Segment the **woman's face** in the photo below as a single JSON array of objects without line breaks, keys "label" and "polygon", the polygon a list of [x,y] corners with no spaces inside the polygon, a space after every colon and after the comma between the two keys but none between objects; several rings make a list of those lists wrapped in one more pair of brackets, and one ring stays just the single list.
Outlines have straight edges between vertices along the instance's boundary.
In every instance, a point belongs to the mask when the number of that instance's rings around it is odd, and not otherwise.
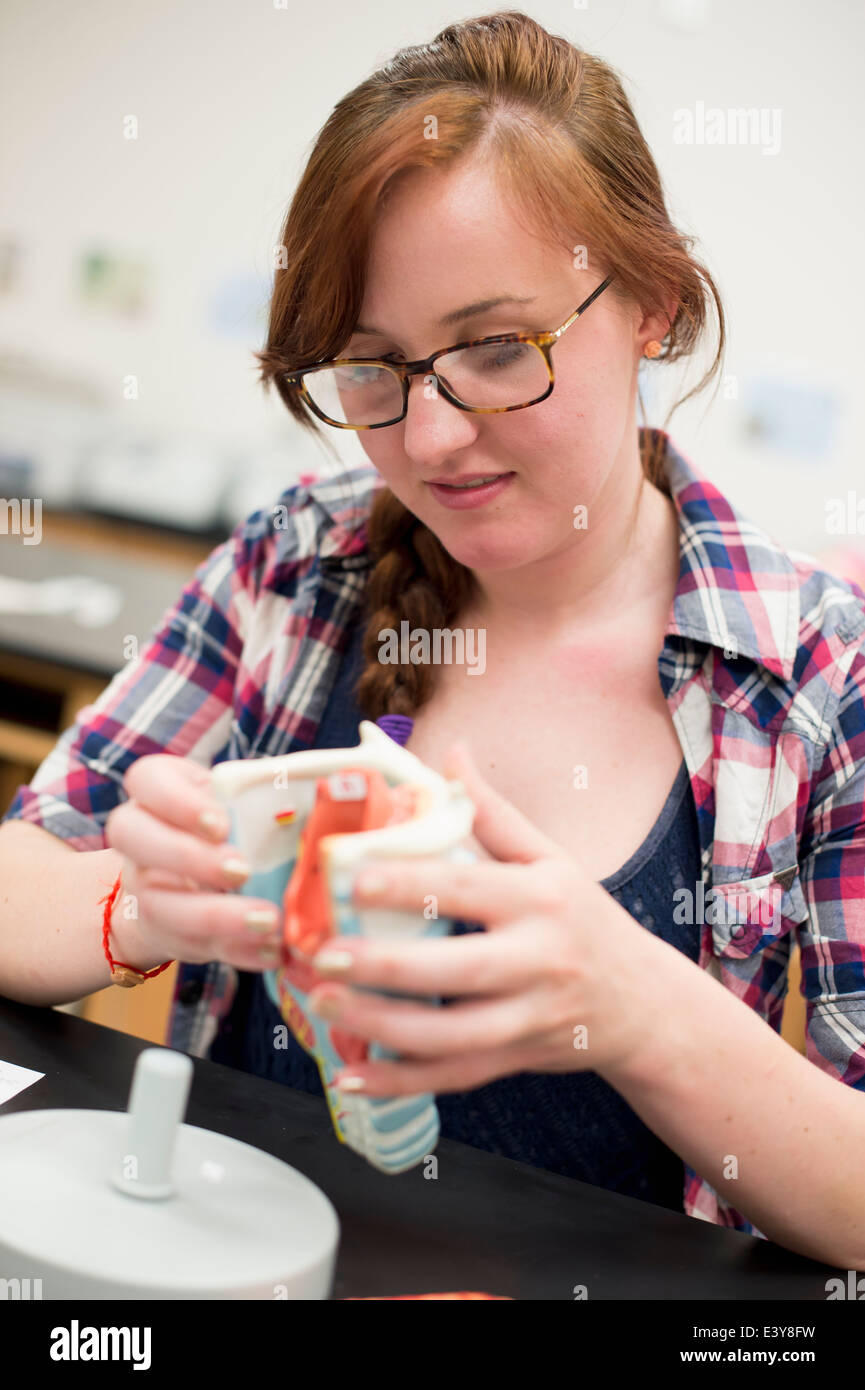
[{"label": "woman's face", "polygon": [[[552,347],[555,387],[548,398],[523,410],[487,415],[465,412],[425,387],[422,375],[411,379],[407,417],[398,424],[357,434],[362,447],[397,498],[434,532],[454,559],[476,571],[520,568],[574,543],[574,506],[584,503],[597,520],[617,481],[633,463],[636,449],[635,406],[636,373],[642,346],[655,333],[637,309],[629,316],[608,288]],[[572,255],[533,236],[516,220],[484,165],[406,172],[381,212],[373,235],[364,300],[358,322],[380,331],[353,334],[341,355],[391,355],[412,361],[463,340],[507,332],[556,329],[605,278],[603,269],[574,268]],[[435,495],[429,481],[513,473],[507,486],[486,502],[464,509],[450,509]],[[446,325],[443,319],[462,307],[503,296],[528,299],[526,304],[507,303]]]}]

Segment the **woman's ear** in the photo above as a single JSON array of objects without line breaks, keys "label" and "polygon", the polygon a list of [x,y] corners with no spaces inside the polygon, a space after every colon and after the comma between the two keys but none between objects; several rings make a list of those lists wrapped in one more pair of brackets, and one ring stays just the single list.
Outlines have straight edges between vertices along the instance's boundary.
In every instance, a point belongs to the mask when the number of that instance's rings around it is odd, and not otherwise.
[{"label": "woman's ear", "polygon": [[637,341],[642,355],[647,343],[654,340],[662,343],[669,333],[679,308],[679,301],[676,296],[672,296],[665,302],[663,311],[645,315],[640,323],[637,334]]}]

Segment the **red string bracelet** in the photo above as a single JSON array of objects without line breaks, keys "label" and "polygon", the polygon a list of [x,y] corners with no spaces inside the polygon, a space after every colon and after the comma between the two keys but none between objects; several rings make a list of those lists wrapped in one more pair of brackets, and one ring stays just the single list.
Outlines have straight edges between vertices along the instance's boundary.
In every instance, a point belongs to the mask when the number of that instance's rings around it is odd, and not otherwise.
[{"label": "red string bracelet", "polygon": [[157,976],[175,961],[170,960],[151,970],[145,972],[112,958],[108,944],[112,910],[120,889],[121,876],[119,873],[110,893],[97,901],[104,904],[102,937],[104,953],[111,969],[112,982],[123,987],[129,987],[139,984],[144,980]]}]

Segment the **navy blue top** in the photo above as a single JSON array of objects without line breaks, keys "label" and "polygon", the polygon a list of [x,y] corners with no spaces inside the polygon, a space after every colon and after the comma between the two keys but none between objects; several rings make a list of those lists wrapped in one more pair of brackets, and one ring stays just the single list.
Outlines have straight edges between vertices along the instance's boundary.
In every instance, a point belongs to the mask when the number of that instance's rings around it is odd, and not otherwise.
[{"label": "navy blue top", "polygon": [[[683,1161],[644,1124],[622,1097],[592,1070],[567,1073],[522,1073],[501,1078],[469,1091],[437,1095],[442,1137],[450,1138],[605,1188],[683,1211]],[[696,961],[699,927],[675,924],[672,918],[673,890],[700,878],[700,852],[696,811],[684,760],[664,807],[644,843],[617,872],[600,882],[637,921]],[[273,1029],[283,1022],[265,987],[262,973],[238,972],[238,995],[209,1050],[209,1058],[311,1093],[324,1095],[315,1062],[290,1034],[286,1048],[272,1048]],[[363,623],[354,627],[316,736],[315,749],[357,746],[361,716],[352,694],[361,671]],[[453,935],[484,929],[478,923],[455,922]]]}]

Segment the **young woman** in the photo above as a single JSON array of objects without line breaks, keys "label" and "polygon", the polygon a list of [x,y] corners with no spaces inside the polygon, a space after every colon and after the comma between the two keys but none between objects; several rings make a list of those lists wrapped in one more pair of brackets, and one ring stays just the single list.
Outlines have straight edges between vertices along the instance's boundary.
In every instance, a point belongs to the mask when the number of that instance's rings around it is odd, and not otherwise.
[{"label": "young woman", "polygon": [[[118,874],[139,915],[113,914],[114,956],[141,973],[180,959],[170,1043],[317,1092],[318,1072],[302,1048],[272,1048],[277,1015],[263,975],[278,963],[279,926],[269,905],[230,892],[232,851],[208,794],[208,768],[219,760],[356,744],[360,717],[409,716],[408,749],[464,783],[477,804],[475,864],[389,863],[378,903],[415,908],[432,892],[458,926],[452,938],[397,944],[337,940],[351,965],[325,970],[313,1001],[349,1034],[395,1047],[402,1059],[345,1069],[371,1097],[436,1091],[444,1135],[773,1240],[842,1267],[865,1270],[865,594],[786,550],[746,520],[662,432],[635,424],[641,358],[683,359],[700,344],[714,299],[721,336],[708,380],[721,362],[725,322],[714,284],[668,216],[657,170],[615,73],[517,11],[449,26],[430,44],[404,51],[338,103],[319,136],[285,220],[262,369],[298,422],[324,433],[353,428],[371,463],[287,492],[248,519],[200,568],[144,652],[67,731],[8,812],[0,837],[4,890],[0,985],[10,997],[44,1003],[78,997],[109,982],[97,903]],[[382,634],[418,630],[484,634],[485,667],[380,660]],[[809,1023],[807,1059],[778,1036],[791,944],[800,944]],[[447,1007],[397,1001],[359,988],[446,997]]]}]

